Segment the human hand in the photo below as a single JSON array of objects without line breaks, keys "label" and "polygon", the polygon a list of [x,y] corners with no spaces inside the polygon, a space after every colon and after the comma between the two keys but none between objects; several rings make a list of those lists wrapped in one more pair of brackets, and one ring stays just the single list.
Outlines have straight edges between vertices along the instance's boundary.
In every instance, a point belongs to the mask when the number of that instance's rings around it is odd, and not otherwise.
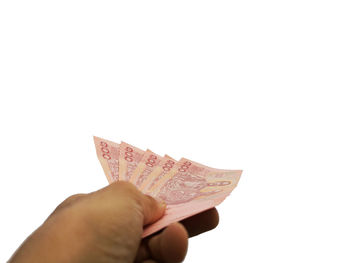
[{"label": "human hand", "polygon": [[54,263],[58,262],[63,263],[101,263],[130,262],[141,263],[163,262],[170,263],[183,261],[187,252],[188,238],[215,228],[218,223],[218,214],[215,208],[184,220],[180,223],[172,224],[162,231],[146,238],[142,239],[143,226],[155,222],[164,215],[165,205],[158,202],[151,197],[143,194],[131,183],[119,181],[97,191],[87,194],[79,194],[71,196],[61,203],[42,225],[30,236],[24,242],[10,259],[8,263],[36,263],[47,262]]}]

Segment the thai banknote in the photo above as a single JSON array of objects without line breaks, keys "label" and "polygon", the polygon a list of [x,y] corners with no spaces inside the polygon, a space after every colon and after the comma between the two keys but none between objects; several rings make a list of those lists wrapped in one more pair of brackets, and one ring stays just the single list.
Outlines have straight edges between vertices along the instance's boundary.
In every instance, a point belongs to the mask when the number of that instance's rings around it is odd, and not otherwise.
[{"label": "thai banknote", "polygon": [[119,144],[96,137],[94,137],[97,154],[107,178],[110,183],[119,180],[124,180],[129,181],[137,186],[141,191],[158,199],[162,200],[168,205],[165,214],[161,219],[145,228],[143,235],[144,237],[156,232],[174,222],[179,221],[216,206],[222,202],[232,191],[236,186],[240,178],[242,170],[225,170],[212,168],[184,158],[178,162],[166,154],[163,158],[149,150],[144,151],[124,142]]},{"label": "thai banknote", "polygon": [[174,167],[171,171],[164,175],[162,179],[153,187],[153,191],[149,191],[150,195],[167,203],[167,209],[165,215],[158,221],[151,225],[146,227],[143,235],[147,236],[157,231],[174,222],[180,221],[193,215],[209,209],[221,203],[232,191],[236,186],[240,178],[242,170],[223,170],[211,168],[189,160],[182,158]]},{"label": "thai banknote", "polygon": [[118,181],[119,179],[119,155],[120,145],[116,143],[97,137],[94,137],[94,139],[96,150],[97,155],[106,176],[110,184],[114,181]]},{"label": "thai banknote", "polygon": [[152,172],[158,166],[162,159],[162,157],[156,154],[149,150],[147,150],[144,154],[142,158],[135,169],[134,170],[130,178],[130,182],[134,184],[142,191],[144,190],[141,186],[149,177]]},{"label": "thai banknote", "polygon": [[154,169],[148,177],[143,183],[141,186],[141,188],[144,192],[148,194],[152,194],[152,193],[151,189],[161,181],[165,174],[166,174],[173,168],[176,163],[176,161],[171,157],[167,155],[165,155],[159,163],[157,167],[154,168]]},{"label": "thai banknote", "polygon": [[120,180],[129,181],[131,176],[141,160],[145,152],[142,150],[138,149],[138,148],[124,142],[121,142],[120,146],[119,161],[119,178]]},{"label": "thai banknote", "polygon": [[182,158],[170,171],[163,175],[161,179],[148,190],[148,193],[164,201],[168,204],[178,204],[195,199],[199,199],[212,198],[223,193],[229,191],[230,193],[237,184],[240,177],[241,171],[225,170],[217,169],[208,167],[185,158]]}]

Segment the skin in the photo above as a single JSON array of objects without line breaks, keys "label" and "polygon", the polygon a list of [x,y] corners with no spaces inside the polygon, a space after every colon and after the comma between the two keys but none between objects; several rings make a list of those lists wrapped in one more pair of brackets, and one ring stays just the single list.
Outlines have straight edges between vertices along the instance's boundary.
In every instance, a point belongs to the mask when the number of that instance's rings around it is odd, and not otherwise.
[{"label": "skin", "polygon": [[149,196],[142,194],[133,184],[126,182],[116,182],[95,192],[84,194],[73,195],[60,204],[41,226],[27,238],[10,259],[8,263],[40,263],[49,262],[54,263],[58,262],[63,263],[111,263],[122,262],[147,263],[162,262],[169,263],[182,262],[186,255],[189,237],[194,236],[215,228],[218,223],[218,214],[215,208],[189,218],[179,223],[175,223],[169,226],[162,231],[143,239],[141,237],[144,226],[154,222],[163,216],[166,206]]}]

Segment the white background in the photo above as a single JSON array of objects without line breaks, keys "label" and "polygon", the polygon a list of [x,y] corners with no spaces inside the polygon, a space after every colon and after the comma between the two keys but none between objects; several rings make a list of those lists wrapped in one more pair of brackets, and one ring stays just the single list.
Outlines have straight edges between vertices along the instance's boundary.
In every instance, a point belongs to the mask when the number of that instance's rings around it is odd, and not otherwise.
[{"label": "white background", "polygon": [[115,141],[123,140],[144,149],[148,148],[160,154],[168,154],[176,158],[184,156],[212,167],[244,170],[240,183],[231,196],[218,207],[222,220],[216,230],[191,239],[186,262],[277,262],[350,262],[349,200],[350,174],[349,164],[350,150],[349,106],[350,70],[350,9],[347,1],[270,1],[191,1],[4,1],[0,2],[0,165],[1,187],[0,262],[6,261],[27,235],[37,228],[60,202],[71,194],[92,191],[105,186],[107,182],[95,154],[92,136],[96,135]]}]

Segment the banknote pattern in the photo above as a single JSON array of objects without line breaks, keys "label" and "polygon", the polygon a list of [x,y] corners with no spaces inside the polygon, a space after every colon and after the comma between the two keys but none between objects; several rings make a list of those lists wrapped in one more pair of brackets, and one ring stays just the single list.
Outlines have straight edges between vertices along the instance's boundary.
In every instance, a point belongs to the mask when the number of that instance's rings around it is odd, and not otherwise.
[{"label": "banknote pattern", "polygon": [[106,176],[110,184],[114,181],[118,181],[119,179],[119,159],[120,145],[116,143],[97,137],[94,137],[94,139],[97,155]]},{"label": "banknote pattern", "polygon": [[162,159],[157,167],[155,167],[151,174],[150,174],[148,178],[145,179],[143,184],[141,188],[146,193],[153,196],[153,192],[150,190],[152,189],[157,185],[159,181],[163,180],[162,178],[173,168],[176,163],[174,159],[169,156],[165,155]]},{"label": "banknote pattern", "polygon": [[184,219],[201,212],[209,209],[221,203],[232,191],[238,183],[242,172],[241,170],[227,170],[211,168],[185,158],[182,158],[178,161],[167,155],[162,157],[149,150],[144,151],[138,148],[124,142],[118,144],[98,137],[94,137],[96,152],[104,172],[110,184],[111,183],[120,180],[129,181],[135,185],[142,192],[163,201],[168,205],[165,214],[161,219],[154,223],[144,228],[143,238],[160,230],[170,224]]},{"label": "banknote pattern", "polygon": [[120,145],[119,164],[119,173],[120,179],[125,181],[129,181],[134,171],[138,165],[138,164],[141,160],[145,152],[139,149],[138,148],[124,142],[123,141]]},{"label": "banknote pattern", "polygon": [[131,182],[141,189],[141,186],[155,169],[159,164],[162,158],[162,157],[156,154],[149,150],[147,150],[138,164],[133,173],[130,179],[130,183]]}]

